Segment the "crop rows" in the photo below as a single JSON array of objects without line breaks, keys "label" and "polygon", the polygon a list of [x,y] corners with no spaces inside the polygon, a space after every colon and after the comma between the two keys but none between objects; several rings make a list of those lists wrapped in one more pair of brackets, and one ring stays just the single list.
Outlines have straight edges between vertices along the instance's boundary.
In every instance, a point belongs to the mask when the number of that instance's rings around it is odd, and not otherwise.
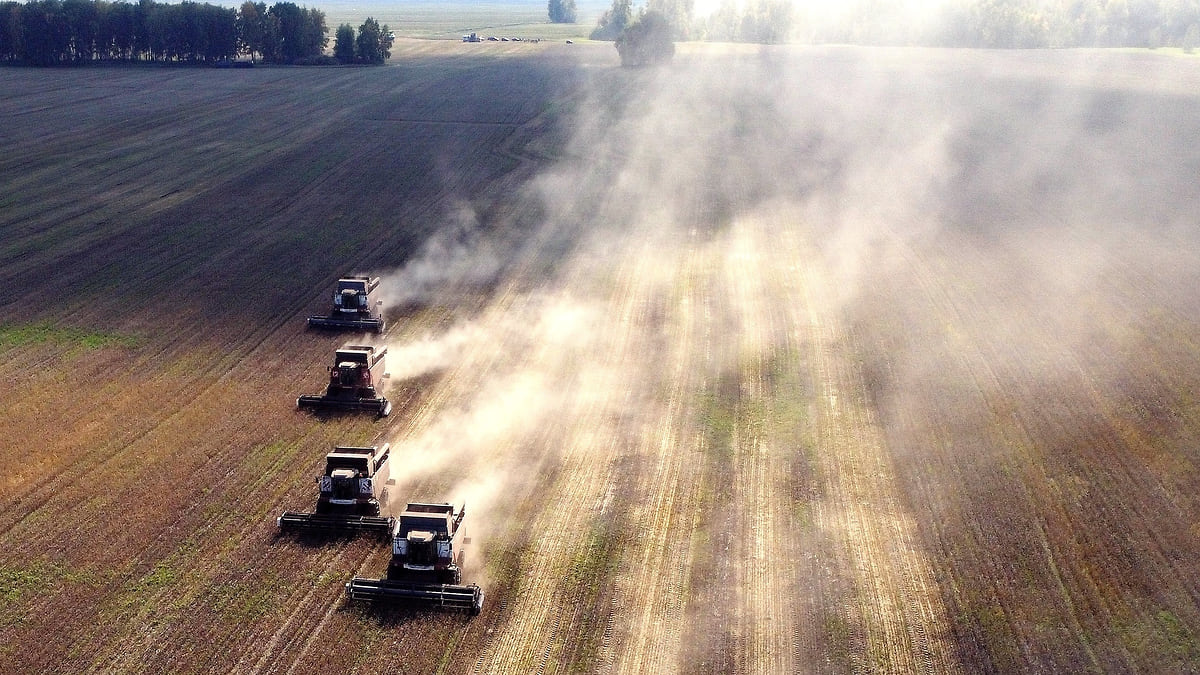
[{"label": "crop rows", "polygon": [[[1139,54],[688,47],[666,71],[620,70],[610,45],[496,45],[484,55],[459,42],[411,41],[383,69],[0,69],[0,230],[0,467],[0,657],[29,672],[834,672],[1191,671],[1200,663],[1197,533],[1198,330],[1195,150],[1178,140],[1193,134],[1197,68],[1190,60]],[[483,584],[488,598],[481,616],[360,608],[343,602],[345,580],[382,574],[390,551],[367,539],[321,544],[276,535],[277,513],[309,507],[323,455],[334,443],[393,444],[392,513],[403,500],[466,502],[472,539],[463,581]],[[391,417],[315,417],[295,410],[295,396],[320,389],[328,357],[347,337],[303,330],[304,316],[324,311],[329,286],[346,272],[384,276]]]}]

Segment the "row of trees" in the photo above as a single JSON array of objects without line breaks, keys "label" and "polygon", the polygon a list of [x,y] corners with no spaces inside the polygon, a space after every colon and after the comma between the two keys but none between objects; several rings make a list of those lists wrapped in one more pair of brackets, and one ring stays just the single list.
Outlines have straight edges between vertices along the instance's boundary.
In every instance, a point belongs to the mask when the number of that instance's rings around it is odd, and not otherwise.
[{"label": "row of trees", "polygon": [[[618,40],[628,28],[641,23],[647,16],[651,16],[649,34],[661,33],[660,22],[665,21],[670,36],[676,40],[704,39],[718,41],[783,42],[790,38],[794,9],[792,0],[726,0],[714,13],[699,19],[695,18],[693,0],[648,0],[635,15],[632,0],[613,0],[612,6],[602,14],[590,37],[597,40]],[[638,31],[648,30],[643,25]]]},{"label": "row of trees", "polygon": [[237,51],[236,13],[232,9],[192,2],[173,5],[158,4],[150,0],[143,0],[137,4],[81,0],[32,0],[24,4],[13,2],[0,2],[0,60],[19,61],[41,65],[86,62],[101,59],[210,60],[232,57]]},{"label": "row of trees", "polygon": [[291,2],[279,2],[268,8],[264,2],[245,1],[237,12],[237,34],[241,52],[250,55],[253,61],[260,55],[265,61],[277,63],[304,63],[314,61],[321,57],[328,43],[326,23],[324,13],[314,8],[301,7]]},{"label": "row of trees", "polygon": [[592,39],[615,40],[641,16],[653,12],[668,20],[673,38],[768,43],[786,42],[914,45],[1004,48],[1056,47],[1200,47],[1200,0],[949,0],[934,11],[921,14],[912,11],[913,3],[899,3],[894,0],[850,0],[823,14],[815,10],[801,11],[791,0],[723,0],[712,13],[696,18],[692,0],[647,0],[636,16],[632,0],[612,0],[611,8],[604,12],[591,35]]},{"label": "row of trees", "polygon": [[782,43],[792,39],[797,16],[793,3],[788,0],[762,0],[741,4],[726,0],[714,12],[696,24],[694,32],[705,40],[770,44]]},{"label": "row of trees", "polygon": [[[276,63],[319,63],[329,58],[322,56],[328,43],[324,12],[283,1],[269,7],[263,2],[244,1],[239,10],[186,0],[178,4],[159,3],[152,0],[140,0],[136,4],[101,0],[31,0],[23,4],[14,1],[0,2],[0,60],[38,65],[52,65],[110,60],[181,62],[214,62],[232,59],[242,54]],[[348,26],[352,46],[349,57],[340,62],[380,63],[390,55],[391,39],[388,28],[369,18],[355,38],[353,29]]]},{"label": "row of trees", "polygon": [[995,47],[1182,47],[1190,49],[1200,46],[1200,0],[970,0],[958,0],[949,5],[937,24],[930,27],[928,42],[948,46]]},{"label": "row of trees", "polygon": [[355,63],[382,64],[390,55],[390,49],[393,43],[391,32],[387,24],[381,27],[375,19],[369,17],[360,28],[357,35],[351,25],[343,24],[338,27],[335,40],[334,57],[341,63]]}]

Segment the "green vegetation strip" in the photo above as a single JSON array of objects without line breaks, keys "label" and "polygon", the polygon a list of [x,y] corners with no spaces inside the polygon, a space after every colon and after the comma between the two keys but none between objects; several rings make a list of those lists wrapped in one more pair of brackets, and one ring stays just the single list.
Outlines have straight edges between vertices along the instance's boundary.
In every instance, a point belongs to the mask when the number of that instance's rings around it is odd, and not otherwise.
[{"label": "green vegetation strip", "polygon": [[576,635],[585,637],[575,644],[568,668],[569,672],[594,672],[598,669],[600,648],[603,639],[605,615],[602,599],[610,590],[620,562],[618,553],[620,546],[618,535],[622,528],[619,522],[593,522],[585,545],[579,550],[572,562],[566,580],[573,591],[570,597],[577,598],[580,607],[592,609],[583,613],[581,626]]},{"label": "green vegetation strip", "polygon": [[98,582],[91,574],[69,570],[57,564],[37,560],[27,567],[0,566],[0,605],[11,606],[27,594],[41,594],[49,592],[63,583],[78,583],[93,584]]},{"label": "green vegetation strip", "polygon": [[16,324],[0,325],[0,349],[42,344],[52,344],[79,347],[86,349],[98,349],[108,347],[135,347],[140,343],[140,339],[133,336],[101,332],[91,332],[80,328],[55,326],[47,321],[28,324]]}]

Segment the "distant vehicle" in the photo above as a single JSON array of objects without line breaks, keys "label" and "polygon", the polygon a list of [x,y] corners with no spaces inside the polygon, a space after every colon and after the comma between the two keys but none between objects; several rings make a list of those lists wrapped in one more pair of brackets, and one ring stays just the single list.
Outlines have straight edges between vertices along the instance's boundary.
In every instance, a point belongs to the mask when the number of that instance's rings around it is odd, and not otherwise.
[{"label": "distant vehicle", "polygon": [[462,41],[464,42],[475,43],[482,41],[476,33],[473,32],[468,35],[462,36]]},{"label": "distant vehicle", "polygon": [[568,39],[567,41],[566,39],[566,44],[574,44],[573,40]]},{"label": "distant vehicle", "polygon": [[499,41],[499,38],[498,38],[494,36],[490,36],[486,39],[489,41]]}]

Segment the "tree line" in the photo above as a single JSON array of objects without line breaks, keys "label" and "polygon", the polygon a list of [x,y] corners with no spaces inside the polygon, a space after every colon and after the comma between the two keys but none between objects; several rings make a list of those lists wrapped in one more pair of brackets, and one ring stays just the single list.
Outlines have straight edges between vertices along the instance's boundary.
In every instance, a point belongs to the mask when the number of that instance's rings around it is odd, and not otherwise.
[{"label": "tree line", "polygon": [[675,40],[704,40],[766,43],[788,42],[1005,48],[1072,47],[1181,47],[1189,51],[1200,46],[1200,0],[948,0],[932,13],[918,17],[895,0],[848,0],[832,13],[805,11],[789,0],[721,0],[714,11],[704,16],[694,16],[693,0],[646,0],[635,13],[633,0],[612,0],[611,8],[603,13],[590,37],[594,39],[615,40],[641,17],[652,12],[666,18]]},{"label": "tree line", "polygon": [[12,1],[0,2],[0,61],[40,65],[80,64],[101,61],[130,61],[219,63],[244,55],[269,62],[287,64],[360,62],[380,63],[389,56],[392,39],[388,28],[369,18],[355,38],[352,26],[339,27],[349,30],[353,48],[331,57],[323,55],[328,42],[324,12],[282,1],[268,7],[264,2],[245,1],[239,10],[186,0],[175,5],[146,0],[135,3],[100,0],[30,0],[24,4]]},{"label": "tree line", "polygon": [[1200,45],[1200,0],[955,0],[950,2],[936,24],[928,28],[926,42],[937,45],[997,48],[1080,47],[1180,47],[1190,50]]}]

